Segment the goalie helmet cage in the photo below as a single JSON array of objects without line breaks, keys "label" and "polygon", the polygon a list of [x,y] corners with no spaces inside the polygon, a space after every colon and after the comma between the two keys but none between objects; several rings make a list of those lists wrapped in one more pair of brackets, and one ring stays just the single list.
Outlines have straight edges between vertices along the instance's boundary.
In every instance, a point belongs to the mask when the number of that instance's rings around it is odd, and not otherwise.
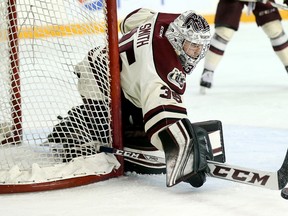
[{"label": "goalie helmet cage", "polygon": [[[123,175],[123,159],[101,153],[94,154],[93,147],[82,145],[94,141],[100,142],[107,146],[118,148],[122,148],[121,107],[121,96],[119,66],[117,9],[116,0],[73,1],[67,0],[6,0],[0,2],[0,149],[0,193],[12,193],[42,191],[66,188],[79,186]],[[97,87],[106,98],[99,100],[85,100],[92,103],[85,104],[83,97],[79,92],[79,75],[75,74],[75,65],[83,60],[89,51],[96,47],[105,48],[106,52],[101,52],[101,61],[88,62],[90,66],[94,68],[92,77],[87,74],[84,81],[90,83],[99,83],[99,79],[103,83]],[[92,96],[96,89],[91,86],[84,91]],[[57,137],[51,141],[51,134]]]}]

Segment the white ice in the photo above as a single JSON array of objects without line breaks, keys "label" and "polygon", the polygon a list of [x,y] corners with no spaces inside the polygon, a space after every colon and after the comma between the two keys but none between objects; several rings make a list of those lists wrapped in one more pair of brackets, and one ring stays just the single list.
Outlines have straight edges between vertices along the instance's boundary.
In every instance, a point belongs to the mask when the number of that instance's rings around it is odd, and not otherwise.
[{"label": "white ice", "polygon": [[[203,61],[188,79],[187,92],[185,96],[190,118],[192,122],[217,119],[223,122],[227,162],[235,165],[270,171],[275,171],[280,167],[288,145],[288,75],[281,63],[273,51],[269,41],[260,28],[253,24],[241,24],[240,28],[227,48],[225,56],[216,71],[213,88],[204,95],[199,95],[199,80],[203,67]],[[288,201],[280,197],[280,191],[276,191],[230,182],[209,177],[202,188],[195,189],[184,183],[179,184],[171,188],[165,187],[165,175],[148,176],[135,174],[75,188],[55,191],[21,194],[0,195],[0,215],[5,216],[62,216],[115,215],[120,216],[175,215],[180,216],[184,215],[241,216],[276,216],[287,215],[288,209]],[[286,20],[283,27],[287,30],[288,24]]]}]

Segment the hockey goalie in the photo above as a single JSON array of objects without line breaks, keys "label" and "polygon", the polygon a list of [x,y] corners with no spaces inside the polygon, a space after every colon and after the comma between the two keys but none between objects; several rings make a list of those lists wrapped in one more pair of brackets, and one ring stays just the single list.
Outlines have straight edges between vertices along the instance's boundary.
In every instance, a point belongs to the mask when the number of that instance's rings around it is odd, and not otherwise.
[{"label": "hockey goalie", "polygon": [[[124,166],[126,172],[148,173],[166,173],[166,185],[170,187],[181,182],[186,182],[195,187],[199,187],[203,185],[206,179],[206,174],[209,170],[207,160],[216,160],[224,162],[225,158],[221,122],[216,120],[197,123],[192,123],[188,120],[187,111],[183,101],[186,84],[186,76],[192,72],[200,60],[205,56],[210,44],[210,29],[206,20],[194,11],[187,11],[181,14],[175,14],[155,12],[149,9],[141,8],[130,13],[120,24],[122,36],[119,42],[121,73],[123,135],[124,146],[127,150],[165,157],[165,164],[150,161],[144,162],[136,159],[126,158]],[[106,47],[96,47],[88,52],[87,56],[75,68],[75,74],[78,79],[78,90],[82,98],[83,104],[73,108],[69,111],[67,117],[61,118],[60,123],[54,127],[53,131],[48,137],[49,142],[64,143],[63,147],[65,154],[62,155],[64,163],[74,158],[87,155],[97,154],[97,150],[90,140],[96,141],[101,145],[107,145],[110,141],[108,137],[109,129],[109,99],[103,87],[109,79],[106,71],[107,65],[107,58],[103,55],[106,51]],[[80,125],[80,129],[74,127],[75,124]]]}]

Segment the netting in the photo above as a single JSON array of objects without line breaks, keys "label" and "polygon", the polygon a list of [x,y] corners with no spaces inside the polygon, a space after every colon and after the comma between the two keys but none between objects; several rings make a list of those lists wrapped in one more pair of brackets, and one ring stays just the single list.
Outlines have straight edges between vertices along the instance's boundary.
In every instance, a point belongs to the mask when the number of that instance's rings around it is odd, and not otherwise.
[{"label": "netting", "polygon": [[[109,59],[109,52],[105,50],[109,46],[107,32],[106,6],[105,1],[86,1],[52,0],[47,1],[35,0],[20,0],[14,1],[0,1],[0,143],[0,184],[20,184],[35,183],[59,180],[75,176],[95,175],[108,173],[120,165],[114,157],[100,154],[96,154],[95,143],[112,146],[110,105],[111,101]],[[107,164],[95,166],[99,161]],[[87,54],[90,50],[90,55],[87,60]]]}]

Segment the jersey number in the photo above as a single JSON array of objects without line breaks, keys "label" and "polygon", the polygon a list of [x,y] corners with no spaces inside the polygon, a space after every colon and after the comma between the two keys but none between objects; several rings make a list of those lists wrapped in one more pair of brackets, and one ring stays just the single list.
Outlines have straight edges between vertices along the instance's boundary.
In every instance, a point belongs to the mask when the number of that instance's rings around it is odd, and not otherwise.
[{"label": "jersey number", "polygon": [[165,91],[161,94],[160,93],[160,97],[168,99],[172,99],[173,98],[176,102],[181,103],[182,103],[182,101],[181,96],[177,93],[173,91],[169,88],[167,86],[163,86],[162,85],[161,90]]}]

